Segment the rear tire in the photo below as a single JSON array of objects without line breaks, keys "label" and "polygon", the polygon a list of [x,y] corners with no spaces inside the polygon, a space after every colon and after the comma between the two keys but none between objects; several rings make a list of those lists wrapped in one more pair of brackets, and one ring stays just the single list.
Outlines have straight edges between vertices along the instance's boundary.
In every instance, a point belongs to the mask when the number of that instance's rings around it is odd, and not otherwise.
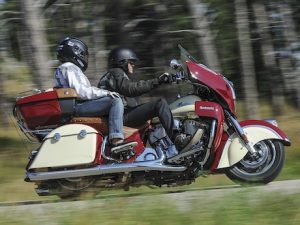
[{"label": "rear tire", "polygon": [[62,199],[67,200],[76,200],[80,199],[90,191],[90,193],[92,193],[91,188],[95,182],[95,178],[87,177],[80,177],[76,178],[68,178],[57,180],[57,184],[59,192],[59,193],[56,194]]},{"label": "rear tire", "polygon": [[226,175],[232,180],[239,183],[243,183],[265,184],[270,182],[274,180],[279,174],[283,166],[285,159],[285,153],[283,144],[277,140],[263,140],[259,142],[253,147],[258,151],[258,155],[254,156],[249,153],[240,161],[226,171]]}]

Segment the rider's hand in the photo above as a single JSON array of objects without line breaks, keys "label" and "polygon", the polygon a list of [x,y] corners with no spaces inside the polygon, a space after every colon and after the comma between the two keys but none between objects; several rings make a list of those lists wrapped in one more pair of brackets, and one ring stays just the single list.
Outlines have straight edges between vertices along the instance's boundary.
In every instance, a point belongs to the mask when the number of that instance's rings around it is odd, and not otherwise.
[{"label": "rider's hand", "polygon": [[120,94],[116,92],[108,92],[108,96],[112,97],[113,99],[116,98],[121,98]]},{"label": "rider's hand", "polygon": [[173,81],[172,76],[168,73],[166,72],[164,73],[158,77],[159,84],[166,83],[172,83]]}]

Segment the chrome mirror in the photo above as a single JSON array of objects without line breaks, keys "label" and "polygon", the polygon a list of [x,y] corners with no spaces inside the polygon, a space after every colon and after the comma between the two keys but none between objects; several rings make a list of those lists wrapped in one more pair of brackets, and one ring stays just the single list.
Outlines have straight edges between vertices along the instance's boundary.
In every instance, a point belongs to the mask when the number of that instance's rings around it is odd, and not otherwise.
[{"label": "chrome mirror", "polygon": [[181,62],[180,64],[179,61],[175,59],[172,59],[170,62],[170,67],[175,70],[179,70],[177,69],[182,68]]}]

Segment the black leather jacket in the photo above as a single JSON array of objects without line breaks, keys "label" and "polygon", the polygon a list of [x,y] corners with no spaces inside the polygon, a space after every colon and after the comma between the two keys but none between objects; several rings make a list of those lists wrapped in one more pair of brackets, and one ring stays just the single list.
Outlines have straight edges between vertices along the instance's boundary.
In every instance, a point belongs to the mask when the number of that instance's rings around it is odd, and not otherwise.
[{"label": "black leather jacket", "polygon": [[124,105],[124,106],[128,108],[137,106],[137,101],[132,97],[136,97],[148,92],[157,87],[158,87],[159,83],[158,78],[156,78],[148,80],[132,81],[128,76],[122,69],[118,68],[111,68],[113,69],[109,69],[107,73],[103,75],[98,84],[99,89],[100,88],[119,93],[122,97]]}]

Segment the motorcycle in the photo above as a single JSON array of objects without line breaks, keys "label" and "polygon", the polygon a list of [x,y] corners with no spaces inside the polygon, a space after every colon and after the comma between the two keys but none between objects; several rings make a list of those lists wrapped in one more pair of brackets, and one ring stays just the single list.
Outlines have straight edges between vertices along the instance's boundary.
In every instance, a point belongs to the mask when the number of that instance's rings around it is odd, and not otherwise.
[{"label": "motorcycle", "polygon": [[20,129],[30,141],[39,142],[38,148],[31,152],[26,169],[25,181],[36,183],[36,193],[41,196],[50,195],[56,195],[62,198],[72,198],[91,190],[96,194],[102,190],[117,188],[127,190],[131,187],[144,185],[155,186],[175,186],[190,184],[201,175],[216,174],[225,174],[231,179],[240,183],[261,183],[265,184],[274,180],[280,172],[284,164],[285,155],[284,146],[290,146],[291,143],[285,133],[279,129],[275,120],[252,120],[238,121],[235,108],[235,91],[232,83],[220,74],[199,63],[179,44],[180,60],[173,59],[170,63],[170,67],[176,79],[191,85],[193,89],[192,93],[180,97],[170,104],[177,132],[185,136],[188,141],[181,146],[177,147],[170,141],[158,118],[154,118],[143,126],[134,128],[124,127],[124,133],[127,141],[132,141],[136,143],[111,154],[107,139],[108,132],[106,118],[90,117],[74,117],[73,108],[77,98],[74,90],[65,88],[44,90],[35,90],[19,94],[17,98],[13,112]]}]

